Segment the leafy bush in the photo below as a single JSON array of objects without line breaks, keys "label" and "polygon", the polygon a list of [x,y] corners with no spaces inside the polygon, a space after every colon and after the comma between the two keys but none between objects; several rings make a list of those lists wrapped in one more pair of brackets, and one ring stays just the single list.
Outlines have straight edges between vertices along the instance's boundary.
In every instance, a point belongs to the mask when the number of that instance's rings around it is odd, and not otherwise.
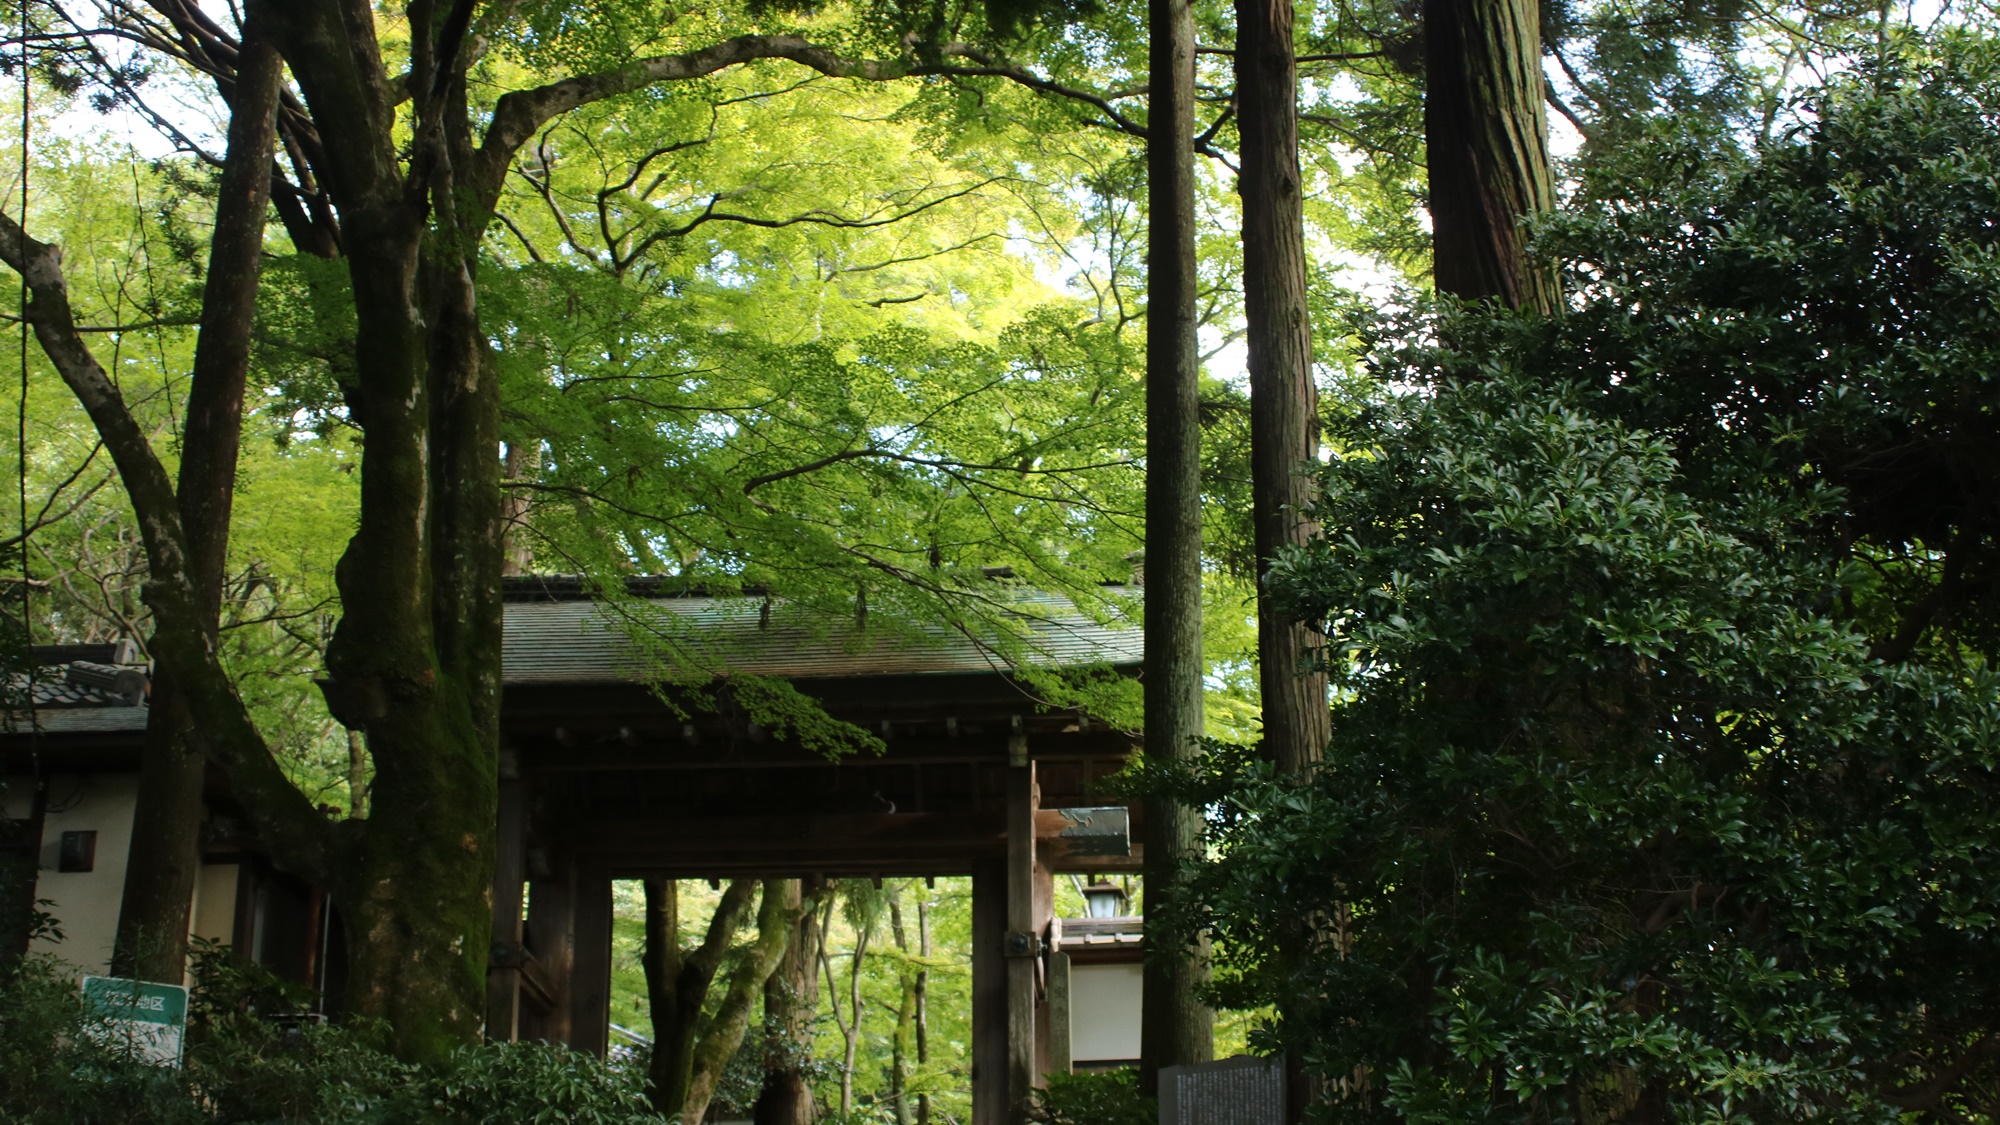
[{"label": "leafy bush", "polygon": [[1431,304],[1377,330],[1370,359],[1384,391],[1373,409],[1336,422],[1339,456],[1322,471],[1321,538],[1284,559],[1271,580],[1300,616],[1325,623],[1335,731],[1323,768],[1305,785],[1278,778],[1248,754],[1217,755],[1204,792],[1220,854],[1195,873],[1196,924],[1215,934],[1223,1000],[1281,1005],[1283,1043],[1329,1083],[1321,1116],[1345,1122],[1500,1123],[1722,1121],[1993,1121],[2000,1093],[2000,854],[1991,845],[2000,792],[2000,459],[2000,318],[1993,313],[2000,275],[2000,49],[1977,39],[1863,66],[1818,99],[1816,124],[1748,164],[1716,166],[1663,143],[1543,232],[1572,261],[1573,306],[1552,318]]},{"label": "leafy bush", "polygon": [[400,1062],[381,1049],[379,1029],[367,1025],[333,1026],[272,1018],[271,1014],[299,1010],[298,990],[213,948],[199,954],[184,1069],[159,1068],[136,1062],[118,1045],[92,1037],[73,978],[48,959],[31,958],[0,986],[0,1123],[7,1125],[188,1125],[331,1122],[383,1125],[664,1125],[645,1103],[643,1074],[548,1044],[498,1044],[463,1048],[438,1065],[421,1067]]},{"label": "leafy bush", "polygon": [[1044,1125],[1157,1125],[1158,1112],[1155,1100],[1139,1095],[1136,1069],[1121,1068],[1107,1071],[1048,1075],[1046,1089],[1036,1092],[1029,1120]]}]

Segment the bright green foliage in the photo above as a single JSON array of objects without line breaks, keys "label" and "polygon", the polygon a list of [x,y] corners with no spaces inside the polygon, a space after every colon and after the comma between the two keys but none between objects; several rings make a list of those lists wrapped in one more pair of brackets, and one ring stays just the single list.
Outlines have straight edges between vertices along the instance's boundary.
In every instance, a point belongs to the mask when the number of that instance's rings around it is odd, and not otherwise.
[{"label": "bright green foliage", "polygon": [[[238,474],[236,514],[223,596],[222,649],[226,665],[289,775],[317,801],[348,810],[346,741],[326,714],[309,679],[322,671],[322,651],[338,613],[333,565],[356,516],[355,476],[359,453],[345,435],[298,428],[282,395],[253,398]],[[92,325],[133,325],[132,330],[105,334],[104,358],[171,467],[177,459],[202,255],[189,256],[188,230],[207,222],[213,183],[170,161],[146,168],[128,151],[70,141],[39,147],[32,168],[38,225],[60,240],[79,313]],[[31,567],[40,583],[34,600],[36,641],[105,641],[127,636],[146,647],[153,623],[140,595],[146,569],[129,502],[82,412],[31,347],[27,461]],[[272,316],[259,329],[270,380],[279,386],[306,368],[296,357],[306,347],[324,355],[341,325],[337,316],[322,322],[301,296],[296,317]],[[304,288],[299,258],[282,258],[275,285],[281,293]],[[0,363],[15,371],[19,336],[0,334]],[[14,464],[13,426],[7,424],[0,461]],[[12,530],[18,518],[10,485],[3,524]]]},{"label": "bright green foliage", "polygon": [[[1333,1083],[1321,1114],[1345,1122],[1986,1121],[2000,1106],[2000,1073],[1989,1046],[2000,1004],[2000,865],[1990,844],[2000,789],[2000,688],[1989,621],[2000,321],[1992,305],[2000,75],[1990,43],[1954,42],[1877,61],[1811,106],[1820,123],[1739,167],[1707,167],[1686,147],[1637,153],[1632,174],[1594,180],[1592,201],[1545,233],[1574,269],[1572,309],[1553,319],[1445,307],[1412,313],[1376,341],[1371,360],[1390,393],[1343,427],[1324,477],[1323,538],[1286,558],[1277,582],[1302,614],[1326,621],[1338,698],[1327,764],[1310,785],[1285,784],[1245,758],[1228,759],[1212,780],[1219,857],[1198,875],[1233,1003],[1287,1002],[1286,1043]],[[1661,183],[1662,154],[1679,151],[1685,177]]]},{"label": "bright green foliage", "polygon": [[[515,488],[526,503],[518,539],[538,570],[664,574],[713,592],[768,591],[778,614],[825,629],[852,622],[915,642],[943,620],[989,639],[1006,658],[1031,659],[1023,621],[980,569],[1007,566],[1038,589],[1067,595],[1102,617],[1129,613],[1097,584],[1126,577],[1138,534],[1141,378],[1111,282],[1094,309],[1041,280],[1081,243],[1123,248],[1089,191],[1079,205],[1062,183],[1117,154],[1094,138],[997,137],[985,126],[957,130],[959,108],[925,90],[801,81],[796,70],[770,66],[671,89],[648,103],[570,114],[521,157],[490,240],[482,316],[497,340]],[[737,701],[823,750],[870,742],[813,728],[812,707],[739,677]],[[673,618],[630,605],[635,635],[652,642],[664,679],[704,682],[718,670],[691,656]],[[1022,91],[1001,89],[1000,102],[1023,108]],[[329,418],[339,402],[325,394],[313,406]]]}]

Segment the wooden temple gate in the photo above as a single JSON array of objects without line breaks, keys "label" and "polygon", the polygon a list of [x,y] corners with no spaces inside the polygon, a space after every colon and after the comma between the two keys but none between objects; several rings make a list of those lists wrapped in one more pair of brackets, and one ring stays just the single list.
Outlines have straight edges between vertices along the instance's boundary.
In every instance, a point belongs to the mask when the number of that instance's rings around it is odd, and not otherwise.
[{"label": "wooden temple gate", "polygon": [[[957,636],[926,644],[857,644],[859,635],[817,637],[754,602],[690,598],[657,599],[687,630],[676,640],[742,674],[782,678],[837,718],[874,732],[887,749],[831,760],[753,722],[732,707],[671,709],[643,682],[627,630],[573,587],[537,580],[510,588],[497,870],[488,1006],[488,1037],[556,1040],[599,1054],[607,1049],[613,879],[633,878],[971,876],[973,898],[972,1075],[973,1125],[1007,1122],[1050,1066],[1045,952],[1057,873],[1137,871],[1141,860],[1136,811],[1106,799],[1101,782],[1125,766],[1136,738],[1078,711],[1051,711],[976,642]],[[1052,663],[1137,671],[1141,634],[1096,626],[1046,597],[1030,604],[1040,652]]]}]

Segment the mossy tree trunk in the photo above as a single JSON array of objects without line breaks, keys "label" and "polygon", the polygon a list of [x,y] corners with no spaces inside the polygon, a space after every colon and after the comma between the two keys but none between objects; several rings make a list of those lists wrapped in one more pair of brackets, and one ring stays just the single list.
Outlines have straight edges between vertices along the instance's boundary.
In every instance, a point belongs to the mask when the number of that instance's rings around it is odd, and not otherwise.
[{"label": "mossy tree trunk", "polygon": [[734,879],[724,892],[708,924],[701,945],[683,950],[679,941],[678,883],[670,879],[647,879],[643,883],[646,909],[645,938],[642,960],[654,1030],[654,1044],[650,1067],[650,1096],[656,1109],[665,1114],[679,1113],[688,1100],[694,1079],[695,1057],[704,1007],[712,984],[730,948],[731,938],[748,918],[758,887],[749,879]]},{"label": "mossy tree trunk", "polygon": [[681,1121],[697,1123],[703,1121],[722,1073],[744,1043],[757,997],[766,986],[784,955],[800,910],[789,902],[789,891],[796,881],[773,879],[763,881],[755,938],[743,949],[730,975],[727,986],[703,1032],[694,1046],[687,1094],[681,1108]]},{"label": "mossy tree trunk", "polygon": [[[369,819],[335,824],[287,781],[221,666],[214,639],[216,559],[225,545],[212,486],[189,492],[186,510],[157,453],[75,325],[57,250],[0,221],[0,253],[30,284],[29,318],[45,353],[87,411],[115,462],[139,521],[149,569],[146,599],[157,623],[152,646],[207,755],[225,768],[263,843],[281,866],[327,887],[350,929],[349,1010],[387,1021],[394,1050],[408,1059],[431,1058],[480,1034],[493,848],[500,649],[497,393],[474,310],[474,251],[505,167],[477,162],[465,118],[462,26],[420,7],[410,76],[385,73],[368,11],[341,3],[258,3],[248,13],[290,64],[316,129],[328,196],[340,216],[357,319],[355,381],[343,389],[366,438],[360,523],[336,575],[346,609],[328,656],[338,719],[366,730],[377,779]],[[207,430],[191,430],[183,458],[195,460],[210,483],[233,475],[242,389],[215,380]],[[241,343],[228,329],[244,304],[212,294],[203,309],[202,342]],[[404,90],[415,90],[416,136],[405,167],[395,112]],[[237,357],[204,370],[229,371]]]}]

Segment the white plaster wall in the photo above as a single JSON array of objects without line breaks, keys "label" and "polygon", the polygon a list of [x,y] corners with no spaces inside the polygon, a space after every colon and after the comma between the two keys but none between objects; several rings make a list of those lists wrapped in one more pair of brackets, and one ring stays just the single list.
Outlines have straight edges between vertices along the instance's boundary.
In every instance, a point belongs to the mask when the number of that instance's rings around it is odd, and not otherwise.
[{"label": "white plaster wall", "polygon": [[[37,942],[35,949],[51,953],[86,973],[101,974],[108,971],[122,895],[138,781],[137,774],[57,775],[50,778],[37,897],[53,902],[48,906],[64,936],[60,943]],[[95,868],[90,872],[64,873],[57,870],[63,831],[96,830]]]},{"label": "white plaster wall", "polygon": [[1139,1059],[1142,998],[1142,967],[1138,964],[1072,964],[1070,975],[1071,1058],[1077,1063]]}]

